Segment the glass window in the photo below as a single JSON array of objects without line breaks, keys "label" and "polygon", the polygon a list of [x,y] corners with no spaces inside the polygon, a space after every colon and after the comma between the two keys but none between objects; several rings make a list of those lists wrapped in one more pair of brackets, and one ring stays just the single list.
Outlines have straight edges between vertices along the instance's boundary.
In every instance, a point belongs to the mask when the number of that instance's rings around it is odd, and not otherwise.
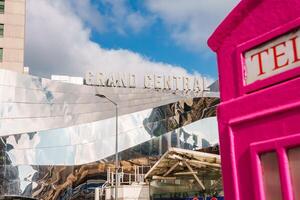
[{"label": "glass window", "polygon": [[289,164],[291,176],[293,188],[294,193],[295,197],[295,199],[300,199],[300,189],[299,191],[300,185],[300,147],[296,148],[295,148],[288,150],[288,154]]},{"label": "glass window", "polygon": [[266,200],[282,200],[282,195],[281,191],[280,178],[278,163],[277,155],[276,152],[270,152],[261,155],[260,158],[261,159],[262,171],[264,186],[265,196],[266,194]]},{"label": "glass window", "polygon": [[0,62],[4,61],[3,60],[3,48],[0,48]]},{"label": "glass window", "polygon": [[3,14],[5,9],[5,0],[0,0],[0,14]]},{"label": "glass window", "polygon": [[0,37],[3,37],[4,35],[4,24],[0,24]]}]

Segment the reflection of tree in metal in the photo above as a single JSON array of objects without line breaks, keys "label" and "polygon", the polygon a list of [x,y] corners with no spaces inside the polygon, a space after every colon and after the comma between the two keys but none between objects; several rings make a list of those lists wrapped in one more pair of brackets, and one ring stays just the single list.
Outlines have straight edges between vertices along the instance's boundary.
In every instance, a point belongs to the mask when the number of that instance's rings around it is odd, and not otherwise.
[{"label": "reflection of tree in metal", "polygon": [[20,183],[18,168],[17,166],[12,166],[11,163],[12,163],[9,156],[8,157],[7,152],[14,148],[13,147],[12,145],[6,143],[6,137],[2,137],[0,140],[0,171],[0,195],[2,195],[8,192],[8,193],[15,194],[21,194]]},{"label": "reflection of tree in metal", "polygon": [[[104,183],[106,179],[106,171],[110,168],[114,168],[113,161],[105,163],[96,162],[84,165],[78,166],[34,166],[34,168],[39,169],[39,173],[35,174],[35,184],[37,185],[32,191],[32,195],[34,198],[46,200],[63,199],[67,200],[90,199],[94,199],[94,192],[93,188],[98,187]],[[144,158],[145,159],[134,159],[126,161],[121,161],[121,164],[124,169],[124,172],[133,172],[134,169],[134,165],[143,165],[147,164],[148,160]]]},{"label": "reflection of tree in metal", "polygon": [[181,100],[181,101],[163,106],[158,107],[154,108],[150,116],[144,120],[143,124],[148,133],[152,136],[159,136],[165,133],[173,130],[196,121],[207,117],[211,117],[216,116],[216,107],[219,103],[219,98],[195,98],[193,99]]},{"label": "reflection of tree in metal", "polygon": [[[99,186],[105,182],[106,178],[106,172],[108,168],[114,168],[114,163],[113,156],[101,161],[79,166],[32,166],[34,173],[32,176],[32,183],[27,186],[22,193],[22,195],[46,200],[59,199],[63,199],[67,200],[72,199],[93,199],[93,189],[95,186]],[[145,165],[147,166],[154,165],[167,148],[166,148],[159,144],[166,135],[162,135],[142,144],[136,146],[120,153],[121,165],[127,173],[133,173],[135,165],[140,166]],[[180,128],[178,131],[171,133],[170,138],[174,147],[178,145],[178,133],[182,134],[185,139],[179,141],[179,146],[182,148],[193,149],[193,144],[188,143],[189,138],[194,136]],[[11,170],[11,168],[7,168],[6,170]],[[6,185],[8,185],[7,181]]]},{"label": "reflection of tree in metal", "polygon": [[[49,200],[62,199],[66,200],[73,199],[93,199],[93,187],[102,185],[106,179],[106,169],[113,167],[113,156],[99,162],[95,162],[88,164],[76,166],[31,166],[32,172],[22,171],[17,166],[12,166],[7,153],[15,147],[6,143],[5,138],[1,138],[0,145],[0,154],[1,158],[0,163],[0,185],[1,183],[0,195],[7,194],[7,190],[12,194],[19,194],[23,196],[33,197],[37,199]],[[149,141],[137,145],[120,153],[121,164],[129,173],[134,171],[133,165],[153,165],[168,148],[168,146],[190,149],[194,149],[199,141],[192,133],[189,133],[182,127],[207,117],[215,116],[215,107],[219,102],[218,98],[196,98],[192,99],[182,100],[178,102],[154,108],[150,116],[142,122],[144,127],[153,138]],[[12,136],[17,143],[21,142],[20,135]],[[32,180],[22,180],[18,177],[32,177]],[[28,133],[30,141],[36,133]],[[26,182],[26,187],[20,187],[21,182]],[[181,135],[183,139],[180,141]]]},{"label": "reflection of tree in metal", "polygon": [[[78,193],[84,192],[81,190],[76,190],[75,186],[83,186],[80,184],[85,184],[88,176],[98,174],[99,172],[97,164],[96,163],[92,165],[75,166],[77,167],[71,166],[36,166],[39,170],[39,172],[35,178],[37,186],[33,189],[32,194],[35,198],[47,200],[58,199],[72,199],[73,194],[73,190],[77,191],[76,196],[81,196]],[[84,199],[86,196],[84,193]]]}]

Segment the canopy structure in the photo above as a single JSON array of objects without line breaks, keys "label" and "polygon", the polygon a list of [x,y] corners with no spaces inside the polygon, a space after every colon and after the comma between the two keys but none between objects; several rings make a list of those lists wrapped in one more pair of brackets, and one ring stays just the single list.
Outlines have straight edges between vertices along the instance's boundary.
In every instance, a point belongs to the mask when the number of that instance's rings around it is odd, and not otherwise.
[{"label": "canopy structure", "polygon": [[151,180],[173,180],[194,179],[199,185],[202,190],[207,190],[207,187],[212,187],[216,186],[221,183],[221,165],[220,156],[215,154],[201,152],[176,148],[170,148],[159,160],[149,171],[145,176],[146,179]]}]

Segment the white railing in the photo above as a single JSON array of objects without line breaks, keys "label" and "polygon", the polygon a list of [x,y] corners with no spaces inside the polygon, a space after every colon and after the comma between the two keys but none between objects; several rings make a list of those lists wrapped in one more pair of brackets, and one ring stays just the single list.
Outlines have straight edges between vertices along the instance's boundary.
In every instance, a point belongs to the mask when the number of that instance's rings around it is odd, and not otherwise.
[{"label": "white railing", "polygon": [[[120,168],[119,172],[117,178],[118,176],[119,182],[118,180],[119,185],[130,185],[134,183],[144,183],[145,181],[145,174],[150,170],[150,166],[135,166],[134,169],[134,173],[126,172],[124,172],[124,167]],[[116,176],[115,169],[113,168],[109,168],[107,172],[107,182],[112,186],[114,186],[116,181]]]},{"label": "white railing", "polygon": [[[145,174],[149,171],[151,167],[149,166],[135,166],[134,169],[134,173],[126,172],[124,172],[124,167],[120,168],[118,175],[119,181],[118,180],[119,185],[127,185],[136,184],[145,183]],[[109,186],[115,186],[116,182],[116,177],[115,168],[108,168],[107,173],[107,181],[100,187],[102,188],[95,188],[95,200],[100,200],[104,198],[105,196],[105,189]]]}]

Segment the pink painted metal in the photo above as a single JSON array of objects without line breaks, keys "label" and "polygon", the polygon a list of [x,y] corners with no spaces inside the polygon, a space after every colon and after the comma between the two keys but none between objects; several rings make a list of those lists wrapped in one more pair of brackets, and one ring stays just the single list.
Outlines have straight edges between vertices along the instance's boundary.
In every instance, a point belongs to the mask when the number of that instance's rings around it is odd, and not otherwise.
[{"label": "pink painted metal", "polygon": [[207,43],[217,53],[221,96],[221,103],[218,109],[218,116],[223,176],[225,199],[232,200],[268,200],[265,193],[261,160],[261,155],[270,152],[276,152],[279,172],[282,196],[277,199],[295,200],[295,194],[300,192],[293,189],[292,184],[292,178],[289,168],[288,150],[300,146],[300,66],[293,69],[253,83],[248,85],[244,83],[244,74],[245,70],[244,53],[249,50],[300,27],[300,0],[242,0],[239,5],[235,8],[216,30]]}]

